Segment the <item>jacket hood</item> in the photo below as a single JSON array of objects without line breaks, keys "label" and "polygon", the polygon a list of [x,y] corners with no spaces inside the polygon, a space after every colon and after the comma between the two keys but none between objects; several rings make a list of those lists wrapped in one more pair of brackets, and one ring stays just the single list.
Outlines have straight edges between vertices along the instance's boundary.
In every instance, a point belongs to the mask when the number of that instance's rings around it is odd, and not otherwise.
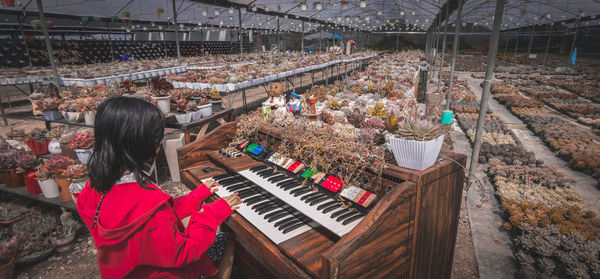
[{"label": "jacket hood", "polygon": [[137,182],[122,183],[114,185],[110,191],[105,196],[99,209],[98,220],[94,227],[94,221],[96,213],[102,194],[92,189],[89,185],[89,180],[84,189],[77,200],[77,208],[83,220],[94,237],[97,246],[109,245],[113,245],[125,240],[133,233],[147,222],[153,215],[158,210],[172,200],[171,196],[163,192],[156,186],[151,183],[146,186],[154,190],[143,189]]}]

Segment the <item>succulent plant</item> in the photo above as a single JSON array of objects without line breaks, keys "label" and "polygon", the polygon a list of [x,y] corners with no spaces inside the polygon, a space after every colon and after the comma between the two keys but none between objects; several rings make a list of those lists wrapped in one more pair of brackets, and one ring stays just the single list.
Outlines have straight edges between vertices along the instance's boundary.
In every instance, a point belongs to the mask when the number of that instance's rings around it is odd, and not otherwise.
[{"label": "succulent plant", "polygon": [[384,119],[387,117],[387,113],[384,109],[384,104],[382,103],[376,103],[374,107],[370,109],[367,109],[367,115],[379,117],[379,118]]},{"label": "succulent plant", "polygon": [[17,161],[24,153],[24,151],[16,149],[10,149],[0,152],[0,169],[12,169],[16,167],[17,167]]},{"label": "succulent plant", "polygon": [[39,128],[33,128],[27,136],[28,139],[30,140],[34,140],[40,142],[42,142],[46,140],[47,139],[46,135],[46,131]]},{"label": "succulent plant", "polygon": [[59,174],[63,172],[67,167],[73,163],[73,160],[65,156],[55,156],[50,159],[46,161],[45,165],[50,173],[53,174]]},{"label": "succulent plant", "polygon": [[399,117],[394,113],[389,113],[385,120],[385,129],[390,132],[395,132],[398,128],[399,123],[405,119],[403,117]]},{"label": "succulent plant", "polygon": [[165,79],[163,78],[155,78],[150,81],[150,87],[152,92],[154,96],[160,97],[169,95],[170,91],[174,89],[173,85]]},{"label": "succulent plant", "polygon": [[406,120],[398,125],[398,128],[394,134],[403,139],[422,141],[429,141],[437,138],[442,135],[443,131],[439,127],[432,123],[424,123],[422,124],[413,122],[413,121]]},{"label": "succulent plant", "polygon": [[91,132],[87,131],[83,131],[76,134],[71,138],[71,142],[69,143],[69,147],[73,149],[89,149],[93,147],[95,143],[95,139],[93,134]]},{"label": "succulent plant", "polygon": [[16,163],[17,167],[23,170],[31,170],[37,168],[40,164],[41,163],[37,160],[36,156],[29,153],[22,153],[18,159],[17,157]]},{"label": "succulent plant", "polygon": [[46,165],[42,165],[37,169],[35,174],[36,174],[38,180],[41,181],[52,179],[53,177],[48,168]]},{"label": "succulent plant", "polygon": [[62,103],[60,99],[53,97],[46,97],[48,98],[43,98],[37,101],[37,105],[38,109],[44,112],[49,111],[58,111],[60,104]]},{"label": "succulent plant", "polygon": [[26,136],[25,131],[22,129],[17,129],[11,128],[9,132],[6,134],[7,138],[15,140],[23,140]]},{"label": "succulent plant", "polygon": [[70,165],[60,173],[71,180],[84,178],[88,175],[86,166],[82,164],[72,164],[74,165]]},{"label": "succulent plant", "polygon": [[221,100],[222,98],[219,91],[216,89],[212,89],[209,94],[210,99],[215,100]]},{"label": "succulent plant", "polygon": [[341,105],[337,99],[333,98],[328,102],[326,104],[329,109],[335,110],[339,110],[341,107]]},{"label": "succulent plant", "polygon": [[46,134],[46,137],[50,138],[54,138],[57,139],[61,137],[61,136],[65,131],[64,127],[60,126],[52,128],[50,131],[49,130]]},{"label": "succulent plant", "polygon": [[358,108],[356,108],[351,112],[346,114],[346,118],[348,122],[349,123],[353,125],[353,126],[357,128],[360,127],[361,124],[365,118],[365,116],[363,113],[362,114]]}]

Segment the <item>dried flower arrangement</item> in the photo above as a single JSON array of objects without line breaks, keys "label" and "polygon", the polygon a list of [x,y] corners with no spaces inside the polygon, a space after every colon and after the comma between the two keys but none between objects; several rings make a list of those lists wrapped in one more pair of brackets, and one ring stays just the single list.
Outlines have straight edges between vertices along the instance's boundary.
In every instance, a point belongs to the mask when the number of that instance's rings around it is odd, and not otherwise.
[{"label": "dried flower arrangement", "polygon": [[87,172],[87,168],[85,165],[81,164],[72,164],[74,165],[69,165],[66,169],[61,172],[62,175],[70,179],[71,180],[86,178],[88,174]]},{"label": "dried flower arrangement", "polygon": [[165,79],[163,78],[155,78],[150,81],[150,85],[151,91],[155,97],[162,97],[167,96],[171,93],[169,92],[174,89],[173,85]]},{"label": "dried flower arrangement", "polygon": [[79,132],[72,137],[69,146],[72,149],[89,149],[93,147],[95,143],[95,139],[93,134],[91,132],[87,131],[81,131],[83,132]]},{"label": "dried flower arrangement", "polygon": [[48,98],[43,98],[39,100],[36,104],[39,110],[43,112],[50,111],[58,111],[59,109],[60,104],[62,103],[61,100],[55,97],[46,97]]},{"label": "dried flower arrangement", "polygon": [[48,170],[51,174],[60,174],[65,170],[66,170],[68,166],[73,164],[73,160],[65,156],[55,156],[50,159],[46,161],[44,165]]}]

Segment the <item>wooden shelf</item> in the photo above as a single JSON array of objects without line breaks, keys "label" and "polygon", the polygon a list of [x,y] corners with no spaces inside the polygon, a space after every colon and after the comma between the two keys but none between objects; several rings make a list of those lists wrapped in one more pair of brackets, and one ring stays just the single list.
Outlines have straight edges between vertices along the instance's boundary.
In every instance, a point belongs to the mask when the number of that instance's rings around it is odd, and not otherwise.
[{"label": "wooden shelf", "polygon": [[64,202],[59,197],[55,198],[46,198],[41,194],[36,195],[32,195],[26,191],[26,187],[13,188],[9,188],[4,184],[0,184],[0,191],[15,194],[24,197],[43,202],[63,207],[76,211],[76,205],[74,201]]}]

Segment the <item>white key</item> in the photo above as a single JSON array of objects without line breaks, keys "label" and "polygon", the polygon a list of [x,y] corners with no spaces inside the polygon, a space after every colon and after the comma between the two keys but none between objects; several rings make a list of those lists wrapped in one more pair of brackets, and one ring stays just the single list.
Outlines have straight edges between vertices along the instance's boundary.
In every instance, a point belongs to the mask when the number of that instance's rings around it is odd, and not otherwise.
[{"label": "white key", "polygon": [[[301,234],[311,229],[311,227],[307,225],[304,225],[288,233],[284,234],[277,228],[274,225],[275,222],[270,223],[264,219],[264,215],[260,215],[249,206],[245,204],[239,204],[240,208],[236,210],[233,214],[238,213],[276,244],[278,244]],[[220,197],[224,197],[230,195],[234,193],[229,192],[226,188],[221,186],[217,186],[218,191],[215,193]],[[202,181],[210,180],[210,178]],[[252,198],[249,197],[245,199]]]},{"label": "white key", "polygon": [[[272,183],[249,170],[245,170],[238,173],[247,178],[273,195],[285,202],[313,220],[337,235],[341,237],[353,229],[362,219],[362,217],[344,226],[341,222],[336,221],[335,218],[331,218],[331,214],[336,211],[325,213],[317,209],[318,205],[311,206],[310,204],[300,200],[301,195],[297,197],[278,187],[276,184]],[[334,201],[332,199],[328,199],[318,204],[331,201]]]}]

